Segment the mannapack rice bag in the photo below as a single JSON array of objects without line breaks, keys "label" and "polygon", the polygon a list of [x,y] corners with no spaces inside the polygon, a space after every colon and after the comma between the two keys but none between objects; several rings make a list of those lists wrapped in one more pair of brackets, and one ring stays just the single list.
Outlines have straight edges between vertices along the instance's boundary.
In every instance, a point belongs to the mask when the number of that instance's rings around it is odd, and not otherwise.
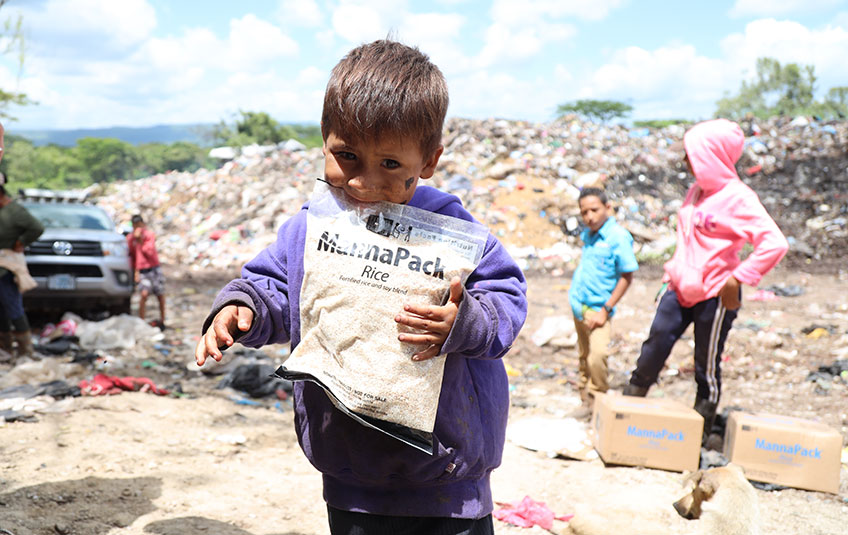
[{"label": "mannapack rice bag", "polygon": [[444,354],[419,363],[410,358],[424,347],[398,341],[399,332],[414,330],[393,321],[406,303],[441,305],[448,301],[450,280],[457,275],[464,282],[480,261],[489,232],[482,225],[409,206],[385,202],[361,203],[319,179],[312,194],[308,210],[303,279],[300,299],[301,341],[276,374],[290,380],[309,380],[321,385],[338,408],[364,425],[377,429],[431,454],[433,447],[432,434],[441,387],[445,360]]}]

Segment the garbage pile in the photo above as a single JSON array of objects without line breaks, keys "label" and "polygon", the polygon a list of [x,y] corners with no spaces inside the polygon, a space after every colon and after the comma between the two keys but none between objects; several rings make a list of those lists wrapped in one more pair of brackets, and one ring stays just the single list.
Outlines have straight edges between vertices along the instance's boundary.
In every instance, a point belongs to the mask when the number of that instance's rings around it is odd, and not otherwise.
[{"label": "garbage pile", "polygon": [[[595,124],[571,116],[548,123],[496,120],[450,119],[446,124],[441,170],[431,181],[421,181],[458,195],[471,212],[493,230],[526,269],[564,270],[574,266],[579,257],[580,218],[576,200],[581,188],[592,185],[605,186],[617,211],[617,219],[635,236],[640,260],[662,260],[675,246],[675,215],[691,179],[682,163],[684,124],[654,129]],[[162,174],[135,181],[113,183],[100,202],[118,221],[127,222],[133,213],[141,212],[158,235],[159,252],[165,262],[191,269],[237,269],[275,239],[278,227],[301,208],[312,190],[315,179],[323,175],[323,156],[320,149],[303,150],[296,145],[268,153],[239,156],[215,170]],[[790,240],[790,258],[819,260],[838,259],[848,247],[848,150],[848,122],[822,122],[800,118],[742,122],[747,137],[744,153],[738,164],[739,175],[759,194],[764,204]]]}]

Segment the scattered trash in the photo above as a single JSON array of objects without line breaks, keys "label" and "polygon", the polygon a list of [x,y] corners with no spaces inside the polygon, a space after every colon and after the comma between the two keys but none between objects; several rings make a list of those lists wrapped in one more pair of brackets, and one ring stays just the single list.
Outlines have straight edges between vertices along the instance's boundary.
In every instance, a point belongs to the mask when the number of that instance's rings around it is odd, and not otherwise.
[{"label": "scattered trash", "polygon": [[271,396],[276,396],[282,400],[293,391],[292,382],[273,376],[276,367],[270,364],[261,364],[253,363],[239,365],[223,378],[216,387],[222,389],[227,387],[244,392],[254,398],[261,398]]},{"label": "scattered trash", "polygon": [[770,292],[778,296],[785,297],[795,297],[803,295],[805,292],[804,288],[798,285],[791,285],[787,286],[777,285],[771,285],[763,289],[765,291]]},{"label": "scattered trash", "polygon": [[142,319],[136,316],[124,315],[118,315],[98,322],[81,320],[77,327],[76,332],[81,347],[88,349],[99,349],[103,350],[126,349],[131,348],[141,341],[156,342],[164,339],[164,335],[155,327],[149,325]]},{"label": "scattered trash", "polygon": [[537,525],[546,530],[550,531],[553,526],[553,520],[569,521],[574,515],[568,515],[556,516],[554,512],[549,509],[544,502],[537,502],[526,495],[520,502],[508,503],[497,502],[499,508],[493,512],[493,517],[504,522],[520,527],[530,528]]},{"label": "scattered trash", "polygon": [[[820,365],[817,372],[810,372],[807,378],[808,381],[821,378],[830,381],[836,378],[844,378],[848,372],[848,359],[839,359],[834,361],[832,365]],[[0,392],[0,396],[2,396],[2,392]]]},{"label": "scattered trash", "polygon": [[536,417],[516,421],[510,424],[507,429],[507,437],[510,442],[530,450],[543,452],[551,456],[558,456],[585,461],[597,459],[598,455],[588,434],[589,428],[587,424],[572,418],[554,418]]},{"label": "scattered trash", "polygon": [[508,377],[518,377],[522,375],[521,371],[515,368],[508,363],[504,362],[505,367]]},{"label": "scattered trash", "polygon": [[157,388],[153,381],[148,378],[142,377],[122,377],[108,376],[104,374],[97,374],[90,381],[86,380],[80,381],[79,386],[83,395],[89,396],[108,395],[113,395],[128,391],[150,392],[159,395],[167,395],[169,392],[163,389]]},{"label": "scattered trash", "polygon": [[751,480],[748,481],[757,489],[770,492],[773,491],[781,491],[790,488],[782,485]]},{"label": "scattered trash", "polygon": [[765,290],[756,290],[754,293],[749,295],[746,299],[753,301],[762,301],[766,302],[771,301],[778,299],[778,296],[774,292]]},{"label": "scattered trash", "polygon": [[573,318],[569,315],[560,315],[558,316],[549,316],[544,319],[541,326],[531,335],[531,340],[538,346],[550,345],[556,347],[575,347],[577,342],[577,335],[574,327]]},{"label": "scattered trash", "polygon": [[241,434],[221,434],[214,437],[215,441],[224,443],[232,445],[241,445],[245,444],[247,440],[245,436]]},{"label": "scattered trash", "polygon": [[825,328],[820,327],[814,329],[811,331],[806,333],[806,337],[814,339],[818,339],[824,336],[829,336],[829,331]]},{"label": "scattered trash", "polygon": [[716,467],[726,466],[730,461],[719,452],[702,448],[699,467],[700,470],[705,470]]},{"label": "scattered trash", "polygon": [[[453,118],[446,121],[440,170],[429,182],[460,197],[466,207],[496,234],[524,268],[552,269],[574,263],[579,256],[580,218],[576,200],[581,187],[603,183],[618,210],[617,217],[646,253],[661,255],[674,244],[676,204],[667,199],[681,199],[692,180],[682,163],[684,125],[674,125],[660,129],[629,129],[620,125],[598,125],[569,116],[548,123]],[[311,180],[322,175],[323,157],[320,147],[306,150],[286,143],[275,146],[243,148],[240,154],[228,147],[214,149],[216,157],[229,160],[218,169],[166,173],[131,181],[115,181],[99,202],[111,213],[128,220],[130,213],[157,212],[156,233],[163,238],[158,254],[175,265],[228,269],[237,268],[274,240],[279,224],[299,211],[311,191]],[[848,246],[847,199],[841,192],[848,178],[848,168],[838,163],[845,153],[848,121],[825,124],[810,118],[804,127],[783,118],[745,122],[744,131],[760,133],[747,139],[738,166],[746,183],[754,189],[782,229],[791,229],[790,254],[814,258],[837,254]],[[559,248],[551,254],[542,254],[557,243]],[[512,196],[521,195],[521,207]],[[785,195],[789,184],[794,194]]]}]

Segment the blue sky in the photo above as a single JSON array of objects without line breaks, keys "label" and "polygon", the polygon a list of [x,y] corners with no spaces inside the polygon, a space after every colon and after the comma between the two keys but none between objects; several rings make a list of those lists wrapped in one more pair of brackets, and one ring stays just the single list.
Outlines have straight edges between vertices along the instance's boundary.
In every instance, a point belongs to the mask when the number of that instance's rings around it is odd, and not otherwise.
[{"label": "blue sky", "polygon": [[633,119],[710,117],[724,91],[736,92],[742,79],[752,74],[757,57],[770,56],[784,62],[815,65],[820,90],[848,85],[848,0],[726,0],[688,2],[640,0],[497,0],[488,2],[465,0],[402,1],[378,0],[9,0],[0,12],[1,20],[21,13],[28,47],[23,72],[19,73],[10,54],[0,58],[0,88],[23,91],[40,104],[8,109],[19,121],[7,124],[7,129],[58,129],[218,122],[231,119],[239,110],[268,112],[279,121],[318,123],[324,86],[334,64],[353,46],[392,34],[427,53],[446,75],[451,93],[449,116],[547,121],[554,117],[557,104],[583,98],[624,100],[634,106]]}]

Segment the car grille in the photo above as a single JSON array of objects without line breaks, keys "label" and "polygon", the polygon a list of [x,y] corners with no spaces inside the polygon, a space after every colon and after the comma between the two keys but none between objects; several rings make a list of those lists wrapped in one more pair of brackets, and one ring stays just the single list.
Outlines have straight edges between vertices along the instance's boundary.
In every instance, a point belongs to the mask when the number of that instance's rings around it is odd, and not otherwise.
[{"label": "car grille", "polygon": [[50,241],[42,240],[31,243],[27,249],[26,254],[33,255],[58,255],[53,249],[53,244],[59,241],[66,241],[71,244],[72,250],[69,256],[104,256],[100,242],[92,241],[68,240],[52,240]]},{"label": "car grille", "polygon": [[99,267],[95,265],[72,265],[50,264],[35,264],[31,263],[27,266],[32,277],[47,277],[51,275],[62,274],[69,274],[78,277],[93,277],[98,278],[103,277],[103,273]]}]

